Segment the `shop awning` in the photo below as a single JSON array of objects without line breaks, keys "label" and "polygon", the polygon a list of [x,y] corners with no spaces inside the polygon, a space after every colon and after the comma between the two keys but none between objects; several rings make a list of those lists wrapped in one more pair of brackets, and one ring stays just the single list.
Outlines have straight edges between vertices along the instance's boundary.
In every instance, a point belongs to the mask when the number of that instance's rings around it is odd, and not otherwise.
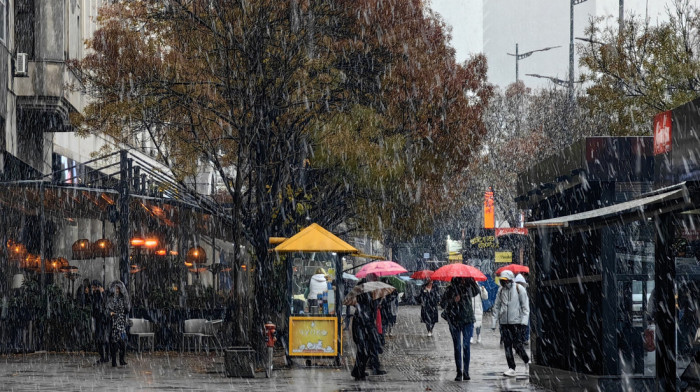
[{"label": "shop awning", "polygon": [[653,216],[681,209],[692,204],[685,182],[644,195],[637,199],[597,209],[560,217],[530,222],[526,222],[525,226],[535,230],[558,229],[565,228],[569,230],[589,230],[613,224],[618,224]]},{"label": "shop awning", "polygon": [[350,256],[365,258],[373,260],[384,260],[386,259],[384,256],[370,255],[362,253],[353,253],[355,254],[350,254]]},{"label": "shop awning", "polygon": [[[77,219],[93,219],[109,221],[115,219],[118,208],[119,193],[115,189],[88,187],[84,186],[55,184],[38,180],[28,180],[24,181],[0,182],[0,207],[17,211],[25,215],[39,216],[42,205],[46,217],[73,222]],[[227,217],[217,216],[219,223],[215,229],[211,223],[213,213],[189,201],[170,197],[156,197],[134,194],[129,196],[130,219],[137,222],[147,218],[157,221],[162,226],[172,228],[184,225],[199,233],[211,235],[212,230],[216,230],[218,238],[230,240],[232,236],[229,225],[223,223]]]},{"label": "shop awning", "polygon": [[360,252],[357,249],[331,233],[316,223],[314,223],[305,228],[295,235],[289,238],[273,249],[280,253],[303,252],[331,252],[351,254]]}]

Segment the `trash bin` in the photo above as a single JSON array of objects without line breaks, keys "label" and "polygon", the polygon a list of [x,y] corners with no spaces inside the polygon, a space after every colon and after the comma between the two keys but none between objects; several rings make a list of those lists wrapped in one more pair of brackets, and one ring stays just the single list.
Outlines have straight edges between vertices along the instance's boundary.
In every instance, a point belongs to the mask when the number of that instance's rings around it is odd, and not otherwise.
[{"label": "trash bin", "polygon": [[228,347],[225,351],[225,368],[227,377],[255,378],[255,352],[250,346],[234,346],[232,347]]}]

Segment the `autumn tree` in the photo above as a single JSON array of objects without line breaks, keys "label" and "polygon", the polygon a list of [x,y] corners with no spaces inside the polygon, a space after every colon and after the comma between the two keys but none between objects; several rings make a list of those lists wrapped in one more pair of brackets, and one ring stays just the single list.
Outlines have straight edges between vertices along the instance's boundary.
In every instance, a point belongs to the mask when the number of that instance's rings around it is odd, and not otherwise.
[{"label": "autumn tree", "polygon": [[453,49],[446,44],[449,33],[442,21],[426,10],[422,1],[354,1],[340,1],[350,19],[347,37],[340,45],[354,50],[337,50],[341,69],[354,67],[363,69],[357,74],[368,78],[346,80],[345,90],[355,96],[348,107],[320,126],[324,146],[314,151],[324,167],[336,167],[340,178],[354,189],[355,221],[361,227],[372,230],[389,245],[416,235],[433,231],[436,216],[455,207],[455,202],[469,173],[466,169],[484,134],[483,112],[492,90],[486,79],[486,62],[484,56],[477,56],[463,64],[456,63]]},{"label": "autumn tree", "polygon": [[696,98],[700,91],[700,59],[697,49],[700,42],[700,9],[686,0],[676,0],[669,12],[669,21],[652,26],[649,21],[636,17],[626,18],[621,32],[616,26],[606,26],[606,20],[596,19],[587,30],[587,42],[577,45],[581,55],[581,64],[590,70],[583,74],[583,80],[588,83],[587,96],[582,103],[592,115],[604,115],[612,119],[609,135],[650,135],[652,116],[662,111],[668,110]]},{"label": "autumn tree", "polygon": [[101,27],[89,43],[91,53],[74,66],[84,83],[84,90],[93,100],[76,122],[87,132],[105,133],[127,143],[146,138],[155,146],[159,158],[182,179],[192,175],[203,162],[212,165],[223,180],[231,201],[235,251],[244,240],[253,245],[256,306],[252,332],[247,341],[259,340],[258,327],[286,305],[285,284],[271,281],[274,259],[268,252],[268,238],[272,235],[290,236],[311,219],[332,228],[341,221],[379,233],[398,233],[405,236],[421,228],[433,212],[448,209],[451,194],[466,175],[466,165],[485,131],[481,118],[490,93],[482,56],[462,65],[455,63],[453,50],[447,46],[444,24],[426,11],[421,1],[349,1],[311,2],[306,0],[238,2],[222,0],[118,1],[101,11]]},{"label": "autumn tree", "polygon": [[[489,102],[485,116],[487,132],[483,140],[483,148],[474,158],[470,167],[471,176],[465,187],[470,191],[465,193],[462,205],[479,207],[463,211],[464,220],[474,227],[481,226],[481,207],[484,193],[488,187],[492,187],[496,193],[497,209],[512,226],[519,221],[519,212],[515,203],[517,179],[518,174],[527,170],[532,165],[553,154],[583,137],[606,135],[609,120],[602,116],[594,117],[589,114],[586,108],[576,104],[572,107],[566,90],[552,86],[535,90],[526,87],[523,82],[519,81],[508,86],[504,91],[498,90]],[[577,94],[577,103],[581,100],[581,95]]]}]

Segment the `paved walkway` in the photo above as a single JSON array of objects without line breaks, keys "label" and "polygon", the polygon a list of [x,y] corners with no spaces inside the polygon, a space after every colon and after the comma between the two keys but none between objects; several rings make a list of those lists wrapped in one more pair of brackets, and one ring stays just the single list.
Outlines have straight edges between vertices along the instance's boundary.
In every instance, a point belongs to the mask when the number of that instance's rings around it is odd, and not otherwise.
[{"label": "paved walkway", "polygon": [[[106,365],[93,365],[94,355],[38,353],[25,355],[0,356],[0,391],[81,391],[100,390],[123,391],[159,390],[216,391],[343,391],[528,391],[537,389],[529,384],[520,360],[516,359],[519,375],[515,378],[506,378],[500,375],[507,368],[503,351],[499,346],[497,334],[488,329],[482,331],[482,345],[472,345],[472,356],[470,369],[471,381],[453,382],[455,374],[452,344],[446,323],[442,319],[436,326],[433,337],[428,338],[423,324],[419,322],[420,307],[414,306],[401,306],[394,337],[389,338],[381,359],[388,374],[383,376],[370,376],[367,381],[355,382],[349,374],[354,360],[354,347],[348,335],[345,339],[345,357],[341,368],[329,366],[330,362],[319,359],[318,366],[308,367],[300,360],[294,367],[276,369],[269,380],[260,372],[255,379],[227,378],[224,374],[223,358],[215,355],[180,354],[175,352],[160,352],[137,355],[131,353],[127,355],[128,366],[116,368]],[[490,320],[485,318],[484,325],[490,325]],[[284,358],[280,356],[275,359],[280,363]]]}]

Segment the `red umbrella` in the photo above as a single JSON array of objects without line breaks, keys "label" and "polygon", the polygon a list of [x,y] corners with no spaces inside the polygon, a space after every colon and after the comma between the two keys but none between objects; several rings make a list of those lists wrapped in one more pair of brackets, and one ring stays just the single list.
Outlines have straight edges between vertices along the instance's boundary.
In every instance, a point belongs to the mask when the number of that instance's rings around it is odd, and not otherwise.
[{"label": "red umbrella", "polygon": [[368,274],[372,273],[378,276],[397,275],[408,271],[400,265],[392,261],[378,261],[365,264],[355,276],[358,278],[364,278]]},{"label": "red umbrella", "polygon": [[454,264],[449,264],[439,268],[431,277],[432,280],[447,281],[451,281],[453,277],[473,278],[477,281],[486,281],[487,279],[483,273],[474,267],[460,263],[456,263]]},{"label": "red umbrella", "polygon": [[503,271],[508,270],[509,270],[515,274],[524,273],[530,274],[529,273],[529,267],[523,265],[517,264],[510,264],[505,266],[504,266],[496,270],[496,275],[500,275]]},{"label": "red umbrella", "polygon": [[409,278],[421,280],[430,279],[431,279],[431,277],[434,273],[434,271],[428,270],[421,270],[413,273]]}]

